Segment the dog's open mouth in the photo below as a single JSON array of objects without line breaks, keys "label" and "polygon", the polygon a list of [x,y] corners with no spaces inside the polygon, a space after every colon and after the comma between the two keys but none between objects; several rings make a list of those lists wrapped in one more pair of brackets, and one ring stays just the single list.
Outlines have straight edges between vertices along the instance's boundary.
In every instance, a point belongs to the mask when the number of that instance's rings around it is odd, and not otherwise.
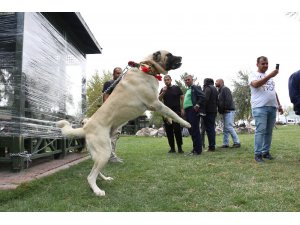
[{"label": "dog's open mouth", "polygon": [[180,60],[176,62],[172,65],[172,69],[176,69],[180,67],[181,67],[182,63],[181,62],[181,58],[180,56]]},{"label": "dog's open mouth", "polygon": [[174,70],[178,68],[183,64],[181,63],[182,57],[178,56],[173,56],[171,53],[170,55],[169,53],[167,62],[166,67],[166,69],[169,70],[173,69]]}]

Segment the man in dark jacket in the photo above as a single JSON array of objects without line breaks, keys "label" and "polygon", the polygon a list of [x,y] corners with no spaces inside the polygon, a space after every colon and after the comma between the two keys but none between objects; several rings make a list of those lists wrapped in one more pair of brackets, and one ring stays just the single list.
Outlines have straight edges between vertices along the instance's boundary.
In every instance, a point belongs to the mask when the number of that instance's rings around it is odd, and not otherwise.
[{"label": "man in dark jacket", "polygon": [[300,115],[300,70],[294,73],[290,76],[288,86],[290,99],[294,106],[294,110],[296,115]]},{"label": "man in dark jacket", "polygon": [[193,144],[193,150],[187,155],[200,155],[202,152],[202,139],[200,134],[200,130],[199,126],[200,116],[205,116],[205,95],[200,86],[194,85],[193,82],[193,76],[191,75],[186,75],[184,78],[185,83],[188,88],[185,94],[183,108],[184,106],[184,114],[187,121],[191,124],[191,129],[190,127],[189,132],[191,135],[192,140]]},{"label": "man in dark jacket", "polygon": [[219,94],[218,97],[218,111],[223,117],[223,125],[224,123],[223,132],[223,143],[222,148],[228,148],[229,146],[229,134],[230,134],[233,140],[233,146],[231,147],[238,148],[241,146],[240,141],[236,132],[233,126],[234,126],[234,122],[235,108],[231,92],[229,88],[224,85],[224,83],[223,79],[217,79],[215,85],[218,89]]},{"label": "man in dark jacket", "polygon": [[[113,79],[108,81],[104,83],[102,92],[103,94],[103,99],[102,97],[103,103],[108,99],[108,98],[114,89],[114,87],[112,87],[112,85],[119,77],[122,73],[122,69],[120,67],[116,67],[113,71]],[[111,138],[111,142],[112,150],[109,162],[118,163],[123,163],[123,159],[119,158],[116,153],[116,143],[120,136],[122,130],[122,126],[121,126],[113,131],[112,130]]]},{"label": "man in dark jacket", "polygon": [[[170,75],[165,75],[164,78],[164,82],[166,86],[161,89],[159,96],[159,100],[163,101],[164,104],[174,111],[177,115],[181,116],[182,114],[182,108],[184,97],[183,93],[179,86],[175,85],[172,85],[172,80]],[[178,151],[178,153],[185,153],[182,149],[182,144],[183,144],[181,131],[181,127],[179,123],[172,121],[171,125],[168,120],[164,117],[164,127],[167,135],[168,141],[170,148],[169,153],[175,153],[175,146],[174,137],[175,135]]]},{"label": "man in dark jacket", "polygon": [[204,124],[208,139],[209,144],[208,151],[215,151],[216,139],[215,125],[215,121],[217,113],[218,92],[218,91],[214,85],[214,80],[210,78],[205,78],[204,81],[203,89],[205,93],[206,101],[205,109],[206,111],[206,116],[203,117]]}]

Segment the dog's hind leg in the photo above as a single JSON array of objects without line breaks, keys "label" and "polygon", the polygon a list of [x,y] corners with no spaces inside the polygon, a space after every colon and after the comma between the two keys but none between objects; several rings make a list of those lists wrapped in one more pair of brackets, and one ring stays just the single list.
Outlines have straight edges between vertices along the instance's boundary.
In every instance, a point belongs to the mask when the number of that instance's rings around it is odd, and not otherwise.
[{"label": "dog's hind leg", "polygon": [[[111,152],[110,139],[106,137],[105,139],[103,135],[102,137],[98,137],[96,144],[94,136],[93,138],[88,137],[87,140],[92,159],[93,159],[94,163],[93,167],[90,173],[87,178],[89,184],[94,193],[98,196],[105,196],[105,191],[102,190],[97,186],[96,181],[99,174],[102,177],[104,177],[100,172],[103,167],[105,166],[108,161]],[[91,142],[92,139],[95,142]],[[109,179],[111,178],[106,178]]]},{"label": "dog's hind leg", "polygon": [[100,174],[100,170],[101,170],[104,164],[100,159],[99,161],[95,161],[95,162],[91,171],[87,178],[89,184],[91,189],[92,189],[95,194],[95,195],[100,196],[105,196],[105,191],[100,189],[97,185],[96,182],[96,180],[99,174]]}]

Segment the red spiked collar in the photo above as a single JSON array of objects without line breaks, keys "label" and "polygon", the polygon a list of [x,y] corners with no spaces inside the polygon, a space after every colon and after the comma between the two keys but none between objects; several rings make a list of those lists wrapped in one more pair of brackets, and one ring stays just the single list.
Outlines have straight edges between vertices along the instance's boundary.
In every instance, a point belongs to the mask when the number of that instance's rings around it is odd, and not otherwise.
[{"label": "red spiked collar", "polygon": [[158,80],[160,81],[162,80],[162,76],[158,73],[154,66],[153,66],[148,62],[134,63],[136,62],[130,61],[128,63],[129,66],[138,68],[145,73],[146,73],[153,76]]}]

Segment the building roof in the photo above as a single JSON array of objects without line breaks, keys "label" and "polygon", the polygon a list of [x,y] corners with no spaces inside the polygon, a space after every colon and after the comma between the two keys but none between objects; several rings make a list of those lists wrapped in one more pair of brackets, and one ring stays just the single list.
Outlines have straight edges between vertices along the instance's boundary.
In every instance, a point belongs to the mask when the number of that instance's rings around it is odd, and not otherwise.
[{"label": "building roof", "polygon": [[42,15],[46,17],[57,30],[63,34],[65,34],[67,38],[71,42],[84,54],[98,54],[102,53],[102,49],[93,35],[88,26],[79,12],[42,12]]}]

